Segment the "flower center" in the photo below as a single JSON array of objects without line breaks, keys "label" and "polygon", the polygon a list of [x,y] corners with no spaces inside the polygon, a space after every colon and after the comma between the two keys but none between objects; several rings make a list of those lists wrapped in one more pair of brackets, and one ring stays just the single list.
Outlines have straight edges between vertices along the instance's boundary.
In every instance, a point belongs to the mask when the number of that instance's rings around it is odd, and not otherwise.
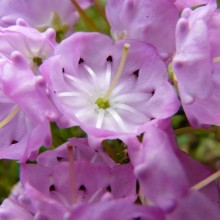
[{"label": "flower center", "polygon": [[97,106],[101,109],[106,109],[110,107],[110,104],[108,100],[104,100],[104,98],[98,98],[95,103],[96,105],[97,103]]}]

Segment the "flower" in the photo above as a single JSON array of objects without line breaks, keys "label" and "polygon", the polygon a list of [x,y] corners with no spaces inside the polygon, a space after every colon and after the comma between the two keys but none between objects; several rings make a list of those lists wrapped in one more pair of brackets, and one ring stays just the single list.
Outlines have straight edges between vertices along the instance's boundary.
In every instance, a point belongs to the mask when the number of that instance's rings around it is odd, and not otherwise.
[{"label": "flower", "polygon": [[178,9],[182,11],[184,8],[188,8],[197,7],[208,3],[211,0],[176,0],[175,3],[175,4],[178,8]]},{"label": "flower", "polygon": [[[39,30],[44,31],[49,28],[54,28],[57,34],[57,40],[60,41],[66,36],[72,33],[73,31],[72,29],[78,18],[78,14],[76,10],[71,1],[67,0],[62,1],[61,5],[59,0],[38,0],[37,2],[34,0],[25,1],[19,0],[20,1],[10,0],[2,0],[0,3],[0,26],[5,27],[11,26],[16,24],[16,20],[21,18],[27,22],[30,26]],[[82,8],[88,8],[93,2],[89,0],[80,0],[79,3]]]},{"label": "flower", "polygon": [[174,4],[169,0],[154,0],[154,3],[150,0],[140,0],[136,1],[128,0],[108,0],[106,6],[106,15],[111,27],[111,33],[112,37],[116,40],[125,39],[133,39],[140,40],[153,45],[155,47],[156,47],[162,57],[167,60],[171,57],[175,49],[175,28],[178,18],[178,11]]},{"label": "flower", "polygon": [[38,150],[42,145],[46,146],[50,146],[51,142],[51,137],[50,133],[49,120],[54,121],[59,117],[59,113],[48,98],[46,94],[46,90],[44,81],[41,76],[35,76],[29,66],[24,56],[19,52],[14,51],[12,54],[10,60],[2,59],[0,73],[0,88],[1,86],[0,101],[1,108],[0,113],[0,139],[1,143],[0,154],[0,158],[15,159],[23,162],[30,158],[34,158],[38,152]]},{"label": "flower", "polygon": [[195,10],[185,9],[182,14],[182,18],[178,21],[176,35],[177,52],[173,60],[173,68],[177,79],[179,92],[184,110],[192,126],[197,127],[204,125],[220,125],[219,102],[219,90],[220,86],[219,81],[219,65],[218,58],[220,53],[218,40],[219,28],[219,12],[216,8],[216,2],[210,0],[210,3]]},{"label": "flower", "polygon": [[59,44],[56,49],[55,56],[47,60],[41,67],[41,71],[48,83],[54,101],[59,109],[73,125],[80,125],[83,130],[87,132],[89,136],[94,136],[102,138],[113,137],[117,138],[121,135],[128,134],[137,135],[143,132],[147,123],[169,117],[178,110],[179,104],[175,91],[169,82],[164,64],[153,47],[142,42],[131,40],[119,41],[114,44],[112,40],[106,36],[98,33],[76,33]]}]

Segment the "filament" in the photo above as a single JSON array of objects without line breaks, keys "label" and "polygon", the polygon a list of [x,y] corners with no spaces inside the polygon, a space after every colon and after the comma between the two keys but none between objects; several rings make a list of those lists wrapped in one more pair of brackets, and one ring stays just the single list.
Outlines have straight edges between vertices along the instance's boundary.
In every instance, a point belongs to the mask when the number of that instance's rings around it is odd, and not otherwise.
[{"label": "filament", "polygon": [[104,97],[104,100],[107,101],[111,93],[115,87],[118,82],[124,67],[128,52],[128,51],[130,47],[131,46],[127,43],[124,44],[123,52],[119,66],[117,71],[107,91]]}]

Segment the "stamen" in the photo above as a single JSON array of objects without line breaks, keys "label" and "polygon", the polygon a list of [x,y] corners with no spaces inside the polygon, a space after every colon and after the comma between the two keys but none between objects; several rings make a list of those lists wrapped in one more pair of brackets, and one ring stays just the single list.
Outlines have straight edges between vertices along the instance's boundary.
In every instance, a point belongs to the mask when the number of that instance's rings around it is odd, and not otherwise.
[{"label": "stamen", "polygon": [[90,74],[94,81],[95,80],[96,82],[97,78],[95,72],[88,66],[84,63],[81,63],[81,64],[84,68],[85,69],[86,69],[89,74]]},{"label": "stamen", "polygon": [[61,92],[56,94],[58,95],[56,96],[61,97],[79,97],[83,94],[76,92]]},{"label": "stamen", "polygon": [[107,62],[107,65],[105,77],[105,85],[108,86],[109,86],[111,78],[111,62]]},{"label": "stamen", "polygon": [[[91,94],[90,89],[91,86],[92,88],[91,82],[89,86],[89,84],[84,82],[85,81],[82,81],[71,75],[66,73],[63,73],[63,75],[65,78],[71,80],[66,82],[70,83],[69,84],[73,85],[80,90],[90,95]],[[73,83],[75,84],[72,84]]]},{"label": "stamen", "polygon": [[114,97],[115,96],[120,92],[126,87],[126,84],[125,83],[117,85],[113,91],[112,90],[111,96]]},{"label": "stamen", "polygon": [[128,52],[128,51],[130,47],[131,46],[127,43],[124,44],[123,52],[119,66],[117,71],[107,91],[104,97],[104,100],[107,101],[111,93],[115,87],[118,82],[124,67]]},{"label": "stamen", "polygon": [[219,57],[215,57],[213,60],[213,63],[217,63],[220,62],[220,55]]},{"label": "stamen", "polygon": [[75,172],[74,158],[73,155],[73,146],[71,144],[67,144],[68,151],[70,170],[69,168],[70,175],[71,189],[72,199],[72,203],[75,204],[77,203],[76,185]]},{"label": "stamen", "polygon": [[104,117],[104,112],[105,114],[104,109],[100,109],[98,115],[96,126],[96,128],[101,128],[103,123]]},{"label": "stamen", "polygon": [[0,122],[0,128],[1,128],[8,124],[16,115],[20,110],[19,107],[16,106],[12,112],[10,112],[10,113],[5,119]]},{"label": "stamen", "polygon": [[77,114],[75,114],[77,118],[84,117],[85,119],[85,115],[91,114],[91,110],[96,108],[97,107],[95,103],[94,105],[90,105],[86,107],[85,108],[80,110],[77,112],[75,113]]},{"label": "stamen", "polygon": [[220,177],[220,170],[218,170],[218,171],[208,177],[195,185],[192,187],[190,188],[193,190],[199,190],[201,189],[212,182],[213,181]]},{"label": "stamen", "polygon": [[134,92],[136,93],[129,93],[120,95],[113,98],[112,97],[112,102],[135,102],[142,101],[146,100],[151,97],[150,94],[143,93],[139,92]]},{"label": "stamen", "polygon": [[126,104],[119,103],[117,104],[113,107],[118,108],[119,108],[127,111],[133,114],[134,115],[138,116],[139,119],[146,120],[147,118],[142,112],[138,111],[134,108]]},{"label": "stamen", "polygon": [[122,130],[127,130],[123,121],[120,116],[115,110],[109,108],[107,109],[106,109],[110,115],[111,115]]},{"label": "stamen", "polygon": [[90,18],[89,18],[81,7],[76,0],[71,0],[71,1],[79,14],[81,16],[85,23],[91,31],[97,31],[95,32],[99,31],[99,30],[93,22],[92,23]]},{"label": "stamen", "polygon": [[93,194],[90,198],[88,202],[89,203],[91,203],[95,201],[101,194],[101,192],[102,194],[104,190],[102,189],[104,188],[101,188],[99,189],[95,192]]}]

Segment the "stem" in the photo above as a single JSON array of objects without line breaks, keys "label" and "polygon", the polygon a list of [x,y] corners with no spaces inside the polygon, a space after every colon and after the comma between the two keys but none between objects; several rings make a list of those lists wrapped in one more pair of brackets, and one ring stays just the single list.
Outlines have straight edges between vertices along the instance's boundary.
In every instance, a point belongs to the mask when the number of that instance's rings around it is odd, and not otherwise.
[{"label": "stem", "polygon": [[8,124],[16,115],[20,110],[18,106],[16,106],[13,111],[11,111],[9,115],[4,119],[1,121],[0,122],[0,128],[1,128]]},{"label": "stem", "polygon": [[91,31],[95,31],[98,32],[98,30],[99,30],[93,22],[91,22],[91,21],[84,11],[81,7],[77,2],[76,0],[71,0],[71,1],[78,12],[79,14],[82,18],[87,26]]},{"label": "stem", "polygon": [[199,190],[209,184],[213,181],[220,177],[220,170],[218,170],[218,171],[208,177],[195,185],[192,187],[190,188],[193,190]]},{"label": "stem", "polygon": [[69,168],[70,176],[71,187],[72,203],[75,204],[77,203],[76,185],[75,172],[74,158],[73,153],[73,146],[71,144],[67,144],[68,151],[69,161],[69,166],[70,164]]},{"label": "stem", "polygon": [[104,12],[103,8],[100,3],[99,0],[93,0],[93,1],[97,8],[99,12],[104,19],[108,26],[109,29],[110,27],[110,26],[105,14],[105,10]]},{"label": "stem", "polygon": [[107,101],[111,93],[115,87],[118,82],[124,67],[128,52],[129,48],[130,48],[130,44],[126,43],[124,45],[123,52],[119,66],[117,71],[107,91],[103,99],[105,100],[103,101]]},{"label": "stem", "polygon": [[188,133],[192,133],[203,132],[216,133],[217,129],[216,127],[210,128],[208,129],[200,128],[184,127],[185,128],[180,128],[175,130],[175,133],[177,136]]},{"label": "stem", "polygon": [[115,161],[116,161],[116,158],[115,153],[112,148],[110,144],[109,144],[107,140],[103,140],[105,141],[102,141],[102,143],[105,149],[111,158]]}]

